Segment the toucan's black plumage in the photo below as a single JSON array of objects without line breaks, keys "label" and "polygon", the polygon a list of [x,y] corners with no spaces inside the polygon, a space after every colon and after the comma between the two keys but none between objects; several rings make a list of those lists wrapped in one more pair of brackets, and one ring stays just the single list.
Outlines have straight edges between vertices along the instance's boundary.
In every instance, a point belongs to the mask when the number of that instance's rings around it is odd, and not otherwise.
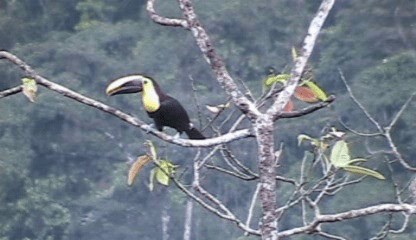
[{"label": "toucan's black plumage", "polygon": [[115,80],[108,86],[106,91],[108,95],[126,94],[131,93],[142,92],[142,103],[149,117],[153,118],[157,129],[162,132],[164,125],[175,129],[180,133],[185,132],[190,139],[206,139],[192,124],[186,111],[180,103],[174,98],[164,93],[161,89],[156,81],[150,77],[137,74],[139,75],[132,75],[119,78]]}]

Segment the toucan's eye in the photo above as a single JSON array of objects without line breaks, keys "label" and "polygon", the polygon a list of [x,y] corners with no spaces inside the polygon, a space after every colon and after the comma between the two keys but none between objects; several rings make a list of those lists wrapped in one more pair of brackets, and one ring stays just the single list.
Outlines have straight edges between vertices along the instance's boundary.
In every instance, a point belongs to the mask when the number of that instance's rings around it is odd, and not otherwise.
[{"label": "toucan's eye", "polygon": [[148,80],[144,80],[143,83],[146,84],[148,83]]}]

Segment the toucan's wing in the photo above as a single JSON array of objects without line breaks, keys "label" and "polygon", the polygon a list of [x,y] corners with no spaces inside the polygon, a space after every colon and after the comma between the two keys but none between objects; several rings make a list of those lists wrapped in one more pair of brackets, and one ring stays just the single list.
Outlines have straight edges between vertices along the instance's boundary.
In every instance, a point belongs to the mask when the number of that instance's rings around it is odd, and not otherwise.
[{"label": "toucan's wing", "polygon": [[156,121],[160,121],[161,125],[168,126],[174,128],[180,132],[184,131],[189,130],[190,126],[190,120],[188,115],[186,111],[180,103],[175,99],[171,97],[168,97],[161,101],[159,110],[157,112],[158,114],[153,117]]}]

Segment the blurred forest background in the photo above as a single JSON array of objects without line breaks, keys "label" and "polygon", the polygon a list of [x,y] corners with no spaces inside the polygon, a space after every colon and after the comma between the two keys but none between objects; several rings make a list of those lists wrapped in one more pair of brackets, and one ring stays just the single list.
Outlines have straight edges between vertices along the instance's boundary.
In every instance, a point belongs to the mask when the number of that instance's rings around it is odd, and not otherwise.
[{"label": "blurred forest background", "polygon": [[[0,100],[0,240],[35,239],[136,239],[147,240],[162,239],[162,216],[169,216],[169,239],[182,239],[186,200],[185,195],[173,186],[156,185],[152,192],[148,187],[148,167],[142,172],[132,187],[126,186],[128,163],[144,152],[143,143],[150,138],[159,146],[159,154],[179,165],[185,183],[195,150],[166,144],[109,115],[67,99],[42,87],[36,103],[32,104],[21,94]],[[169,94],[176,97],[185,105],[194,121],[203,125],[210,114],[204,107],[199,120],[190,79],[194,79],[198,103],[215,105],[225,102],[225,97],[201,55],[190,33],[182,29],[160,26],[152,22],[146,12],[145,0],[0,0],[0,49],[11,51],[47,78],[81,93],[134,114],[150,123],[139,103],[139,97],[129,96],[107,98],[105,88],[110,80],[123,75],[140,72],[153,76]],[[286,147],[279,171],[284,176],[297,178],[305,147],[297,145],[297,136],[302,133],[317,137],[325,127],[332,126],[343,129],[337,120],[341,119],[348,125],[363,132],[373,132],[374,128],[350,99],[337,71],[342,69],[355,94],[377,121],[387,124],[411,94],[416,91],[416,2],[391,0],[338,0],[326,23],[311,60],[316,80],[326,91],[338,97],[331,107],[302,118],[280,121],[276,136]],[[270,0],[258,1],[236,0],[195,0],[195,8],[234,78],[243,80],[258,97],[261,93],[267,69],[271,66],[280,71],[289,71],[292,60],[291,47],[300,44],[321,1],[295,0]],[[389,171],[383,163],[385,156],[379,155],[369,160],[368,166],[377,168],[387,179],[383,181],[369,178],[326,201],[328,212],[351,209],[393,200],[395,194]],[[206,171],[204,184],[239,215],[246,216],[256,182],[242,182],[216,172]],[[222,220],[196,205],[193,214],[192,239],[201,240],[234,239],[257,239],[243,236],[243,232],[233,224]],[[405,159],[416,159],[416,104],[414,100],[395,126],[393,137]],[[384,223],[375,216],[363,220],[356,220],[335,224],[337,231],[352,239],[364,239],[378,231]],[[0,61],[0,90],[21,84],[22,71],[6,61]],[[257,171],[255,143],[247,139],[229,145],[241,152],[248,166]],[[180,17],[177,1],[158,1],[157,9],[162,15]],[[368,139],[350,136],[352,156],[370,156],[365,147]],[[405,233],[393,239],[414,239],[415,223]],[[398,180],[409,178],[408,174],[398,167],[394,171]],[[284,196],[291,189],[280,183],[278,194]],[[371,138],[371,145],[380,149],[387,147]],[[285,229],[295,225],[289,219],[280,228]],[[292,239],[319,239],[311,235]],[[300,220],[294,211],[293,222]]]}]

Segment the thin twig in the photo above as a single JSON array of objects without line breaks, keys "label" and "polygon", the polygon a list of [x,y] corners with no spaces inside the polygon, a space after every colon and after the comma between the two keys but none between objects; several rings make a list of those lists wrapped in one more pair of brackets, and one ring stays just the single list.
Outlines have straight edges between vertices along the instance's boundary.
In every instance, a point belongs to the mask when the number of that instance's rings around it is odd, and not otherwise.
[{"label": "thin twig", "polygon": [[384,133],[384,136],[387,140],[389,146],[392,150],[394,155],[402,166],[410,171],[416,172],[416,167],[413,167],[406,162],[408,161],[406,161],[398,150],[390,134],[390,130],[388,130],[388,131]]},{"label": "thin twig", "polygon": [[[260,188],[260,184],[257,184],[256,187],[255,191],[254,191],[250,205],[248,212],[248,214],[245,225],[248,227],[250,227],[250,223],[253,216],[254,208],[255,208],[256,200],[257,200]],[[247,231],[245,234],[246,235],[248,235]]]},{"label": "thin twig", "polygon": [[0,91],[0,99],[5,97],[9,97],[8,96],[16,94],[22,91],[23,89],[23,87],[21,86],[15,86],[17,87],[10,88],[6,90]]},{"label": "thin twig", "polygon": [[356,135],[366,137],[371,137],[380,136],[384,133],[379,132],[373,133],[363,133],[351,128],[352,127],[349,127],[346,123],[342,121],[343,120],[339,118],[338,121],[344,128]]},{"label": "thin twig", "polygon": [[406,101],[402,106],[393,119],[387,128],[390,129],[396,124],[398,120],[404,112],[405,110],[409,105],[413,99],[413,98],[416,94],[416,92],[414,92]]},{"label": "thin twig", "polygon": [[367,110],[355,96],[352,91],[349,85],[346,80],[342,70],[339,67],[338,69],[340,76],[340,77],[348,91],[350,97],[358,106],[363,112],[366,116],[376,127],[380,133],[384,132],[382,127],[380,125],[371,115]]},{"label": "thin twig", "polygon": [[223,168],[214,165],[206,164],[205,163],[205,167],[208,169],[212,169],[229,175],[246,181],[250,181],[256,179],[258,178],[253,176],[248,176],[243,174],[240,172],[236,172]]},{"label": "thin twig", "polygon": [[297,118],[303,116],[308,115],[316,111],[326,107],[335,100],[335,96],[330,95],[328,98],[325,102],[320,102],[311,106],[304,108],[300,110],[288,112],[281,112],[276,115],[274,119],[285,118]]}]

